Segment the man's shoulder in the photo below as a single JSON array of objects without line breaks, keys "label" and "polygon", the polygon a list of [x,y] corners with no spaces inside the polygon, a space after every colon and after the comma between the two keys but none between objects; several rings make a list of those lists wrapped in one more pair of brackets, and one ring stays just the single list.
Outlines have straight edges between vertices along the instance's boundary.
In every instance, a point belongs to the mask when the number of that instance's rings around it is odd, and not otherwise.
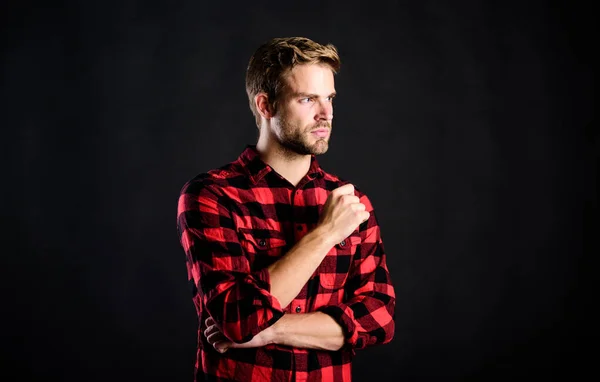
[{"label": "man's shoulder", "polygon": [[180,193],[189,195],[212,194],[217,196],[222,195],[223,188],[237,187],[241,187],[248,182],[248,175],[241,166],[236,162],[232,162],[225,165],[198,174],[184,183]]},{"label": "man's shoulder", "polygon": [[361,198],[367,198],[367,196],[363,189],[355,183],[341,176],[324,171],[323,179],[326,185],[326,188],[331,191],[344,185],[349,184],[353,184],[355,191],[355,195]]}]

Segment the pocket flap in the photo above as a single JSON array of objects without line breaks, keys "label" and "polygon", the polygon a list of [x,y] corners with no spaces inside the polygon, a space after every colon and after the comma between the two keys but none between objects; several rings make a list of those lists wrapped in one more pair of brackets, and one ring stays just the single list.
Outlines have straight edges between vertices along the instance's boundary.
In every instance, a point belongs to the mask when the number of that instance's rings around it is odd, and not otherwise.
[{"label": "pocket flap", "polygon": [[252,232],[241,232],[243,239],[249,242],[259,250],[266,250],[274,248],[282,247],[286,245],[286,241],[282,238],[276,237],[269,237],[261,235],[257,235],[256,233]]},{"label": "pocket flap", "polygon": [[341,249],[348,248],[352,246],[355,246],[361,243],[361,238],[359,233],[357,232],[353,232],[352,234],[345,239],[335,245],[336,248]]}]

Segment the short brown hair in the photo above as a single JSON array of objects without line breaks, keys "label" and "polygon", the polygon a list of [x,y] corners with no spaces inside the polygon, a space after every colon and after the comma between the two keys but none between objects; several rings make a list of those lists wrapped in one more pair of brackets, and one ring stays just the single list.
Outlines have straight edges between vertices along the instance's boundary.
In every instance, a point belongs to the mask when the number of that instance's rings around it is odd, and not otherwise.
[{"label": "short brown hair", "polygon": [[328,65],[336,75],[341,65],[337,49],[333,44],[322,45],[304,37],[288,37],[286,38],[274,38],[260,46],[250,59],[246,73],[246,90],[249,100],[250,108],[255,118],[258,127],[261,116],[256,109],[254,99],[257,94],[263,92],[267,94],[271,106],[276,110],[277,102],[285,86],[284,78],[296,65],[307,64],[321,64]]}]

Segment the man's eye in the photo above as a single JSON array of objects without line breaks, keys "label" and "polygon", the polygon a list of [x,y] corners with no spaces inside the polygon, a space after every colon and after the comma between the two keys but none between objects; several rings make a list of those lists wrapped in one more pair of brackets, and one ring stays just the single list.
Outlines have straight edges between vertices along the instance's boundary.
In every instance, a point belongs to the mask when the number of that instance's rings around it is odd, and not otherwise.
[{"label": "man's eye", "polygon": [[303,98],[299,101],[302,103],[307,103],[311,101],[311,98],[310,98],[306,97],[308,98]]}]

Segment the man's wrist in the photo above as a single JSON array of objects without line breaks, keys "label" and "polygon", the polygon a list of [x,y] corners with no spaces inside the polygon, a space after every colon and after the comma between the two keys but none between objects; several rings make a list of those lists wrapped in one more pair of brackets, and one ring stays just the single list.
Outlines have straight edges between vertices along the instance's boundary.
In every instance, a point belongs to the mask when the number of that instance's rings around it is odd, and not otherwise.
[{"label": "man's wrist", "polygon": [[328,251],[332,247],[337,243],[331,241],[331,236],[330,231],[327,227],[322,225],[318,225],[305,236],[309,236],[313,240],[314,240],[321,246]]},{"label": "man's wrist", "polygon": [[286,316],[282,316],[277,322],[265,330],[265,338],[268,344],[280,344],[281,339],[284,336],[283,331],[284,323]]}]

